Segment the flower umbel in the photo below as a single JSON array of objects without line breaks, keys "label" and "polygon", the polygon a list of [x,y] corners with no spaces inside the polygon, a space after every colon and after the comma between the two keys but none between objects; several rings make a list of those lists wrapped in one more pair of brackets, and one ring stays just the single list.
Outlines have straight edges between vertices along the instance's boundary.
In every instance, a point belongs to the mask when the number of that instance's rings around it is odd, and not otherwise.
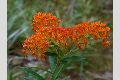
[{"label": "flower umbel", "polygon": [[58,25],[61,21],[62,20],[58,19],[55,15],[54,17],[51,13],[45,13],[39,12],[33,16],[32,27],[33,30],[36,31],[37,31],[42,28],[48,27],[52,28],[50,27],[57,27]]},{"label": "flower umbel", "polygon": [[90,44],[87,35],[89,35],[94,38],[94,41],[96,41],[100,39],[102,40],[101,44],[104,46],[108,46],[110,45],[109,36],[110,29],[106,24],[98,22],[94,22],[88,23],[90,22],[84,22],[76,25],[72,27],[66,28],[62,26],[63,27],[58,27],[61,20],[54,16],[50,13],[44,13],[38,12],[38,13],[34,15],[32,25],[32,29],[36,32],[31,37],[24,41],[23,46],[23,50],[26,55],[30,53],[31,52],[34,57],[39,57],[39,55],[41,59],[44,60],[44,54],[47,49],[48,48],[49,48],[51,42],[55,42],[60,48],[66,49],[71,44],[75,44],[78,48],[83,49],[89,44]]}]

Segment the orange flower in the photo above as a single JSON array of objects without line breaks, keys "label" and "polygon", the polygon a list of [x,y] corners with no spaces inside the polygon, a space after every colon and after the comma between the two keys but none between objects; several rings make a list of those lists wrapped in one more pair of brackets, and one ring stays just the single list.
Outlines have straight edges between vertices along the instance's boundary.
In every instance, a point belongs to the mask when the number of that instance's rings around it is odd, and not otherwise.
[{"label": "orange flower", "polygon": [[32,25],[32,29],[35,31],[37,31],[42,28],[49,27],[57,27],[58,25],[61,21],[62,20],[58,19],[55,15],[54,17],[51,13],[43,13],[40,12],[36,13],[33,17]]},{"label": "orange flower", "polygon": [[102,43],[103,44],[101,45],[106,47],[110,45],[110,41],[104,41],[103,39]]},{"label": "orange flower", "polygon": [[50,13],[40,13],[40,12],[35,15],[32,23],[32,29],[36,32],[31,37],[24,41],[23,46],[23,51],[27,56],[28,54],[28,53],[32,52],[32,54],[35,58],[40,56],[41,59],[44,60],[44,54],[47,48],[49,48],[49,46],[52,41],[56,43],[60,48],[66,49],[71,44],[75,44],[78,48],[83,49],[89,44],[89,41],[88,36],[89,36],[93,37],[95,41],[99,39],[102,39],[102,45],[104,46],[108,46],[110,45],[109,36],[110,28],[106,26],[106,24],[98,22],[91,22],[93,23],[84,22],[80,24],[78,24],[72,27],[66,28],[62,26],[63,27],[58,27],[60,20],[55,16],[54,16]]},{"label": "orange flower", "polygon": [[40,55],[42,59],[43,57],[43,55],[46,49],[49,45],[49,43],[46,38],[45,33],[44,35],[41,31],[41,33],[37,33],[31,36],[31,37],[24,41],[23,48],[24,51],[27,55],[30,50],[34,56],[35,57],[37,57],[39,53],[36,52],[39,51],[40,51]]}]

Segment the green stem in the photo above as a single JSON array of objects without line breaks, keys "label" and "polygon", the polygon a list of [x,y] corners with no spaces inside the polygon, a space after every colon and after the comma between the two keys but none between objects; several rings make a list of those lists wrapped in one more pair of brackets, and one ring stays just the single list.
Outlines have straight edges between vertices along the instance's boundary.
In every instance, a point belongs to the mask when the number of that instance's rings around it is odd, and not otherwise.
[{"label": "green stem", "polygon": [[56,68],[52,76],[52,79],[50,80],[58,80],[56,79],[60,76],[61,72],[65,69],[66,64],[64,63],[63,63],[58,67],[60,68]]},{"label": "green stem", "polygon": [[84,65],[84,61],[82,60],[81,59],[80,66],[80,74],[83,74]]}]

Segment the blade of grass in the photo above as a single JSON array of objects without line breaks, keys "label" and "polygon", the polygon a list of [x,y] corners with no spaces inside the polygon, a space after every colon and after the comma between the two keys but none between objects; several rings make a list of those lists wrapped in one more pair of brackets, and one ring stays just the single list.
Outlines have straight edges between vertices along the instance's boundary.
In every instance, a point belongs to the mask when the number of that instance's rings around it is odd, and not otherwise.
[{"label": "blade of grass", "polygon": [[[8,48],[12,46],[12,44],[16,41],[19,36],[25,32],[27,32],[25,31],[29,28],[25,27],[27,28],[23,28],[23,29],[16,32],[11,36],[8,38],[8,41],[11,41],[7,43],[10,43],[8,44]],[[13,39],[12,40],[12,38],[13,38]]]}]

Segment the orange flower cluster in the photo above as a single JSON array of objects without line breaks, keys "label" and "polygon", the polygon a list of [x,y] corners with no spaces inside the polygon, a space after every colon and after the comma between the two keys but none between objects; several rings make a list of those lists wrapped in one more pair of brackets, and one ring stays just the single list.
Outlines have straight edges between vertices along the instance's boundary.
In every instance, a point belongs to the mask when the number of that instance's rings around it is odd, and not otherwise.
[{"label": "orange flower cluster", "polygon": [[85,48],[89,42],[87,36],[88,35],[89,35],[94,38],[95,41],[99,39],[103,40],[102,41],[102,45],[104,46],[108,46],[110,45],[109,36],[110,29],[106,24],[98,22],[94,22],[90,23],[88,22],[84,22],[80,24],[76,25],[72,27],[66,28],[62,26],[63,27],[58,27],[59,24],[61,20],[60,20],[55,16],[49,13],[42,13],[38,12],[34,17],[32,24],[32,28],[36,33],[31,36],[31,37],[24,41],[23,46],[23,50],[26,55],[31,51],[34,56],[35,57],[40,56],[41,59],[44,60],[44,54],[46,50],[49,46],[51,42],[55,42],[60,48],[65,48],[69,46],[71,45],[69,44],[76,44],[77,47],[81,49]]},{"label": "orange flower cluster", "polygon": [[43,13],[39,12],[33,16],[32,29],[35,31],[39,30],[41,28],[50,27],[54,27],[58,26],[58,24],[62,21],[59,19],[55,16],[54,16],[50,13]]}]

